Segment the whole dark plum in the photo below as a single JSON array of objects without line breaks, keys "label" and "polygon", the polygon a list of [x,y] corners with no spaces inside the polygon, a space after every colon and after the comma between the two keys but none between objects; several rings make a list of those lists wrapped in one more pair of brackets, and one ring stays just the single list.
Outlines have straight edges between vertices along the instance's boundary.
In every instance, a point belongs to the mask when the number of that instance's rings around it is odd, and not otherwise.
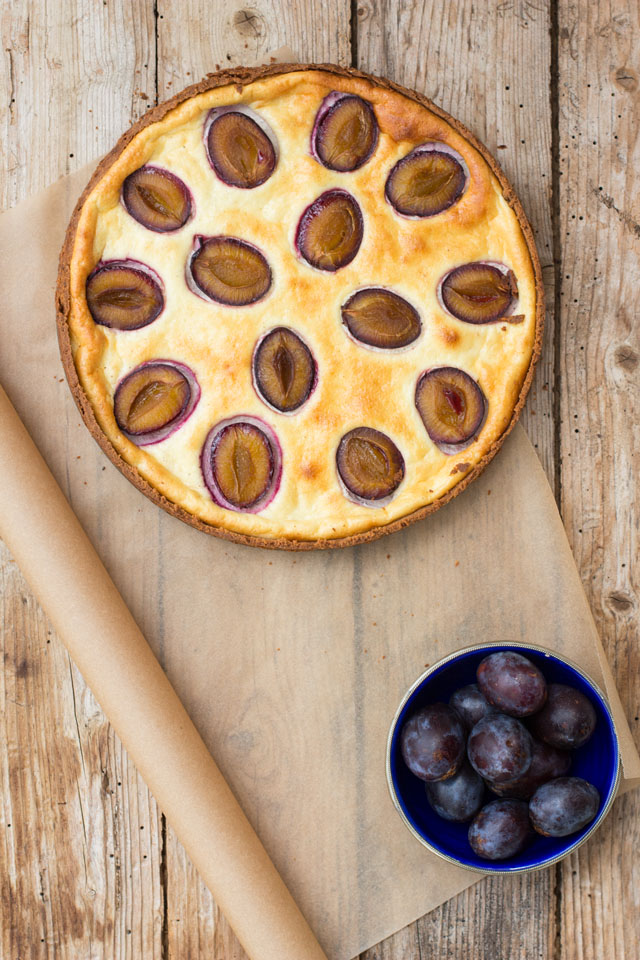
[{"label": "whole dark plum", "polygon": [[479,720],[491,713],[496,712],[494,707],[487,701],[477,684],[470,684],[456,690],[450,698],[449,703],[460,715],[467,728],[471,730]]},{"label": "whole dark plum", "polygon": [[525,802],[513,799],[493,801],[484,806],[471,823],[468,834],[469,843],[477,856],[490,860],[503,860],[514,856],[523,850],[533,835],[528,814],[528,807]]},{"label": "whole dark plum", "polygon": [[574,688],[561,684],[549,684],[547,701],[540,712],[530,719],[530,727],[533,733],[548,744],[561,749],[575,749],[585,744],[591,736],[595,728],[597,719],[594,707],[584,694]]},{"label": "whole dark plum", "polygon": [[465,733],[463,725],[456,711],[445,703],[435,703],[417,711],[404,725],[401,734],[401,750],[405,762],[413,774],[425,781],[438,781],[453,776],[460,767],[464,758],[465,746]]},{"label": "whole dark plum", "polygon": [[354,498],[371,504],[391,496],[403,480],[405,473],[405,464],[401,452],[390,437],[380,431],[364,426],[353,429],[342,437],[336,453],[336,467],[344,486]]},{"label": "whole dark plum", "polygon": [[537,832],[545,836],[562,837],[572,834],[580,830],[595,818],[600,804],[600,796],[596,787],[579,777],[560,777],[544,784],[537,789],[529,803],[529,812],[532,825]]},{"label": "whole dark plum", "polygon": [[497,713],[486,716],[475,725],[468,738],[467,749],[469,760],[478,774],[489,782],[500,783],[512,780],[525,774],[530,766],[532,758],[532,738],[522,723],[513,717]]},{"label": "whole dark plum", "polygon": [[485,788],[484,782],[472,768],[469,763],[465,761],[458,771],[452,776],[447,779],[425,784],[428,801],[436,813],[441,817],[447,820],[457,822],[465,822],[471,820],[481,807],[484,798]]},{"label": "whole dark plum", "polygon": [[527,716],[539,711],[545,702],[547,694],[546,682],[542,673],[530,660],[518,653],[510,651],[499,651],[484,658],[477,669],[477,679],[479,687],[489,702],[506,714],[517,717]]},{"label": "whole dark plum", "polygon": [[378,140],[378,127],[372,104],[358,96],[333,92],[323,102],[317,116],[312,136],[312,150],[323,165],[330,169],[340,172],[349,172],[360,168],[369,158],[373,152]]},{"label": "whole dark plum", "polygon": [[490,323],[508,317],[518,297],[517,281],[512,271],[500,265],[479,261],[461,265],[450,271],[444,278],[440,287],[441,300],[448,312],[461,321],[474,324]]}]

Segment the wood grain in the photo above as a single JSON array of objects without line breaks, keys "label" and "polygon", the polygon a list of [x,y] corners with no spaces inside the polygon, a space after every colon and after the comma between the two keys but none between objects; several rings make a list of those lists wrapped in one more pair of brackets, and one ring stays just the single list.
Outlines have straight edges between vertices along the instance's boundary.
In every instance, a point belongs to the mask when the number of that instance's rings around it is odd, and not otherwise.
[{"label": "wood grain", "polygon": [[[161,882],[162,837],[158,807],[119,744],[91,694],[51,630],[4,546],[0,554],[3,678],[0,694],[0,824],[0,955],[7,960],[123,958],[141,957],[157,960],[161,957],[164,892]],[[155,34],[152,2],[97,4],[74,0],[58,0],[54,5],[20,0],[1,6],[2,42],[0,116],[1,167],[9,174],[0,179],[0,200],[6,208],[107,150],[122,131],[145,110],[155,77]]]},{"label": "wood grain", "polygon": [[[518,191],[536,232],[551,307],[544,352],[524,422],[558,494],[568,534],[628,712],[637,730],[640,659],[637,626],[638,517],[633,511],[640,408],[638,369],[640,358],[636,300],[640,236],[638,7],[630,0],[483,3],[385,0],[279,0],[251,2],[84,0],[16,0],[0,12],[0,156],[8,176],[0,178],[0,198],[5,208],[106,150],[146,107],[217,67],[260,58],[285,43],[303,59],[351,63],[423,91],[469,126],[497,156]],[[244,955],[56,638],[5,549],[0,552],[0,608],[5,672],[0,697],[0,956],[9,959],[103,960],[215,957],[219,960],[243,960]],[[363,955],[366,960],[402,960],[521,956],[579,960],[640,957],[640,920],[634,899],[640,880],[635,854],[640,836],[640,800],[633,793],[619,802],[598,836],[554,872],[512,880],[484,881]],[[552,119],[556,157],[552,165]]]},{"label": "wood grain", "polygon": [[[640,10],[637,4],[604,1],[598,4],[559,3],[558,18],[558,175],[559,239],[562,260],[557,381],[559,385],[559,446],[561,473],[561,505],[568,536],[633,730],[640,735],[638,692],[640,685],[640,647],[638,631],[639,571],[639,517],[635,508],[640,440],[640,312],[636,303],[640,279],[640,50],[638,46]],[[640,956],[640,915],[637,904],[640,874],[637,852],[640,835],[640,797],[635,790],[616,805],[610,818],[590,843],[561,865],[560,957],[569,960]]]}]

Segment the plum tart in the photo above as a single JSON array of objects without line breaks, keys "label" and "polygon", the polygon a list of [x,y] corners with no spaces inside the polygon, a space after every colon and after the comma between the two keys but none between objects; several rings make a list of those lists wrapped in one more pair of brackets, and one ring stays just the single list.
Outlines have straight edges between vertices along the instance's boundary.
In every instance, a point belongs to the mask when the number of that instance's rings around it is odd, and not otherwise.
[{"label": "plum tart", "polygon": [[433,511],[467,486],[495,454],[521,411],[540,348],[543,319],[541,272],[531,232],[518,200],[490,154],[465,128],[425,98],[388,81],[329,65],[274,65],[215,73],[145,114],[99,165],[75,208],[61,256],[57,293],[58,332],[65,371],[84,420],[108,456],[141,490],[174,515],[209,533],[256,545],[297,549],[352,544],[392,531]]}]

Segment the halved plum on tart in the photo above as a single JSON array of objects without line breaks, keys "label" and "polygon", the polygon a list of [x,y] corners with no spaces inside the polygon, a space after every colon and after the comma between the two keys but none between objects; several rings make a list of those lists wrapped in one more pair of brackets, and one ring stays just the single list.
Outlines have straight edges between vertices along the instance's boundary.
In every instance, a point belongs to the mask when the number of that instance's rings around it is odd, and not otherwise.
[{"label": "halved plum on tart", "polygon": [[212,237],[195,237],[194,250],[187,264],[187,283],[191,290],[201,298],[231,306],[243,306],[252,304],[263,298],[269,290],[272,280],[271,270],[264,255],[252,244],[232,236],[216,236]]},{"label": "halved plum on tart", "polygon": [[150,165],[146,165],[131,173],[124,181],[121,194],[123,204],[131,216],[147,229],[160,233],[174,232],[184,226],[193,214],[193,202],[191,194],[183,181],[172,172]]},{"label": "halved plum on tart", "polygon": [[323,100],[315,120],[311,141],[311,153],[327,168],[340,172],[351,172],[363,166],[374,152],[378,139],[378,126],[372,105],[361,97],[334,91]]},{"label": "halved plum on tart", "polygon": [[96,324],[120,330],[137,330],[153,322],[160,314],[164,307],[164,298],[161,282],[157,274],[143,263],[130,260],[114,260],[99,263],[86,280],[86,298],[89,311]]},{"label": "halved plum on tart", "polygon": [[418,311],[401,296],[388,289],[371,287],[359,290],[348,299],[341,308],[342,320],[352,338],[356,341],[373,348],[391,350],[407,347],[419,337],[422,327]]},{"label": "halved plum on tart", "polygon": [[469,374],[455,367],[438,367],[424,372],[418,380],[415,398],[416,406],[427,432],[434,443],[446,452],[457,452],[475,438],[482,427],[486,414],[486,399],[479,385]]},{"label": "halved plum on tart", "polygon": [[398,213],[405,217],[416,218],[432,217],[447,210],[461,198],[468,181],[468,174],[463,158],[444,143],[426,143],[417,147],[395,164],[388,177],[385,188],[386,199]]},{"label": "halved plum on tart", "polygon": [[517,282],[513,271],[500,264],[480,261],[461,265],[452,270],[444,277],[439,286],[439,297],[447,312],[458,319],[468,323],[476,324],[491,323],[508,318],[517,300],[518,294]]},{"label": "halved plum on tart", "polygon": [[219,179],[230,186],[246,189],[252,189],[266,182],[274,171],[277,160],[277,153],[267,124],[254,110],[241,106],[236,108],[226,107],[211,110],[206,121],[204,136],[208,160]]},{"label": "halved plum on tart", "polygon": [[185,365],[174,361],[147,361],[125,376],[117,386],[114,396],[114,413],[116,421],[123,433],[140,446],[156,443],[167,438],[190,417],[200,397],[200,388],[192,370]]},{"label": "halved plum on tart", "polygon": [[285,327],[277,327],[266,334],[258,343],[254,352],[252,367],[254,383],[257,392],[267,405],[281,413],[293,413],[305,403],[315,386],[317,375],[317,367],[311,351],[299,335],[292,330]]},{"label": "halved plum on tart", "polygon": [[322,194],[306,208],[299,222],[296,234],[296,248],[301,256],[312,266],[318,269],[333,272],[349,264],[356,257],[363,238],[363,220],[360,208],[354,197],[345,190],[335,189]]},{"label": "halved plum on tart", "polygon": [[404,458],[390,437],[380,431],[363,426],[351,430],[341,439],[336,456],[338,474],[349,496],[357,502],[370,505],[379,504],[392,496],[404,478],[405,472]]},{"label": "halved plum on tart", "polygon": [[205,483],[214,500],[220,505],[230,510],[256,512],[264,508],[274,496],[279,486],[282,463],[280,447],[275,434],[267,424],[249,416],[238,416],[218,424],[210,432],[202,450],[201,465]]}]

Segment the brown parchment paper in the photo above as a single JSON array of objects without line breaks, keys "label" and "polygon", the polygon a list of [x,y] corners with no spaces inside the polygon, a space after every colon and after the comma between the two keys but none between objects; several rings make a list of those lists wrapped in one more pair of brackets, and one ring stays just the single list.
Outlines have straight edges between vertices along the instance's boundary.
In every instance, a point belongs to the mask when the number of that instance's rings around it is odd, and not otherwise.
[{"label": "brown parchment paper", "polygon": [[[463,645],[484,640],[533,641],[569,655],[607,690],[621,740],[626,788],[640,775],[640,764],[548,483],[523,429],[517,428],[483,476],[444,510],[400,533],[358,548],[296,555],[255,550],[210,538],[160,511],[119,474],[88,435],[71,400],[58,356],[52,300],[57,257],[67,219],[90,171],[85,168],[0,217],[0,273],[4,298],[0,319],[0,379],[46,460],[279,871],[331,960],[347,960],[476,881],[476,876],[438,860],[413,839],[390,804],[385,777],[385,740],[398,700],[426,664]],[[177,776],[164,785],[181,801],[172,805],[172,823],[179,838],[187,833],[198,785]],[[127,704],[106,703],[100,669],[93,669],[100,650],[90,646],[93,689],[108,714],[115,708],[120,725],[127,724],[131,752],[137,733],[127,721]],[[140,742],[148,773],[161,761],[160,752]],[[11,524],[11,503],[0,503],[1,522]],[[201,837],[210,855],[215,857],[215,836]],[[74,596],[74,581],[58,588]],[[19,544],[25,535],[12,528],[12,539]],[[84,569],[79,564],[73,580],[81,582]],[[51,538],[58,536],[51,518]]]}]

